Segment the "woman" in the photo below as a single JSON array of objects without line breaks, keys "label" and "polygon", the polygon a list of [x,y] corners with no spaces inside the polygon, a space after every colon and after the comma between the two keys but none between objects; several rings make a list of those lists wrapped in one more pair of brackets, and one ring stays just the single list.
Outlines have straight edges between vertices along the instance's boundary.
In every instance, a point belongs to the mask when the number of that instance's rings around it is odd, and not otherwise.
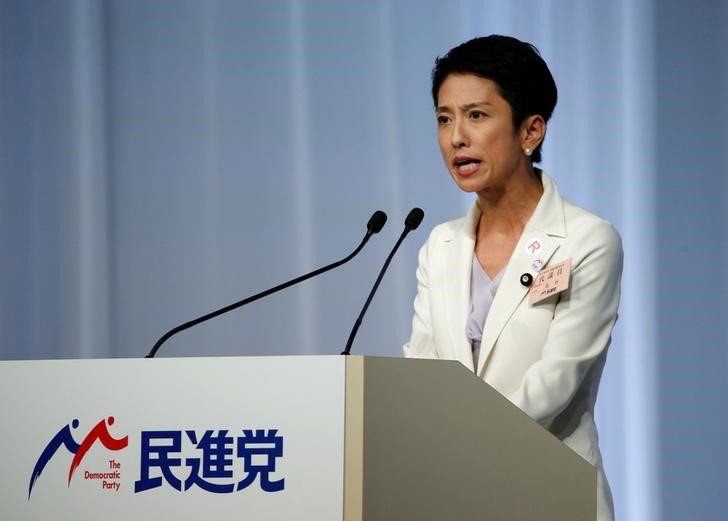
[{"label": "woman", "polygon": [[[551,73],[534,46],[513,38],[494,35],[465,42],[436,61],[432,77],[439,146],[448,171],[460,189],[478,195],[466,217],[436,226],[420,252],[412,336],[404,348],[406,357],[457,359],[596,467],[598,472],[597,508],[599,521],[613,520],[611,493],[603,473],[594,416],[596,394],[619,304],[622,255],[620,236],[609,223],[562,199],[553,180],[533,165],[541,160],[541,147],[558,94]],[[538,275],[553,273],[561,286],[545,289]]]}]

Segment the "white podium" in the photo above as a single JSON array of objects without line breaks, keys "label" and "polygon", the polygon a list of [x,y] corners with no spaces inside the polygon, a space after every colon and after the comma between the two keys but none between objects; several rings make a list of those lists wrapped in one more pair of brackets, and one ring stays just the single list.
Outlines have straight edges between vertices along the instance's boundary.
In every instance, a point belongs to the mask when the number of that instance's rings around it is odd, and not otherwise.
[{"label": "white podium", "polygon": [[80,520],[225,519],[339,521],[438,520],[583,521],[596,519],[596,474],[594,468],[457,362],[395,359],[353,356],[123,359],[0,362],[0,462],[0,519],[25,520],[73,519]]}]

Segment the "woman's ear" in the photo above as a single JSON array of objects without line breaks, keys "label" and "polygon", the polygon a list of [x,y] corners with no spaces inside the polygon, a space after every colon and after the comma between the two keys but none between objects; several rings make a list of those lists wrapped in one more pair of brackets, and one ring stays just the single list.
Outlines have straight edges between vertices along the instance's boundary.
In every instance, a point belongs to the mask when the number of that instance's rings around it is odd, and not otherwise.
[{"label": "woman's ear", "polygon": [[524,149],[528,148],[534,150],[539,146],[545,137],[546,129],[546,123],[542,116],[537,114],[526,117],[521,127],[521,148]]}]

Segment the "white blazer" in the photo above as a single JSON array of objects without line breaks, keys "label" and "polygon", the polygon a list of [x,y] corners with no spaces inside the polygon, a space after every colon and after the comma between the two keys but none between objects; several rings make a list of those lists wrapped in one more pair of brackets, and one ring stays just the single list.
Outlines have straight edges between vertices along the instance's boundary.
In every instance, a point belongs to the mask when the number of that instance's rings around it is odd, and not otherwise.
[{"label": "white blazer", "polygon": [[[619,234],[609,223],[563,199],[554,181],[542,172],[544,192],[509,261],[485,323],[478,362],[475,368],[466,330],[470,299],[470,282],[476,227],[481,212],[475,203],[465,217],[436,226],[420,251],[417,273],[418,291],[415,301],[411,340],[403,348],[406,357],[458,360],[597,468],[598,474],[598,521],[613,520],[612,498],[603,472],[594,417],[594,407],[600,379],[618,310],[623,254]],[[520,283],[521,274],[528,273],[535,277],[537,271],[571,258],[569,289],[532,305],[527,296],[529,289]]]}]

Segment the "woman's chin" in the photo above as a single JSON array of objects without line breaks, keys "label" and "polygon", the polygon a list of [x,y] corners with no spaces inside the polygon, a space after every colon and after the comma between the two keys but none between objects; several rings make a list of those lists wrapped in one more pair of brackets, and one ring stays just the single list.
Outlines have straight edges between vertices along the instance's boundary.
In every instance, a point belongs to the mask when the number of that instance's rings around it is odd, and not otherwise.
[{"label": "woman's chin", "polygon": [[454,177],[454,181],[463,192],[472,193],[478,192],[483,189],[483,182],[473,177],[467,176],[458,176]]}]

